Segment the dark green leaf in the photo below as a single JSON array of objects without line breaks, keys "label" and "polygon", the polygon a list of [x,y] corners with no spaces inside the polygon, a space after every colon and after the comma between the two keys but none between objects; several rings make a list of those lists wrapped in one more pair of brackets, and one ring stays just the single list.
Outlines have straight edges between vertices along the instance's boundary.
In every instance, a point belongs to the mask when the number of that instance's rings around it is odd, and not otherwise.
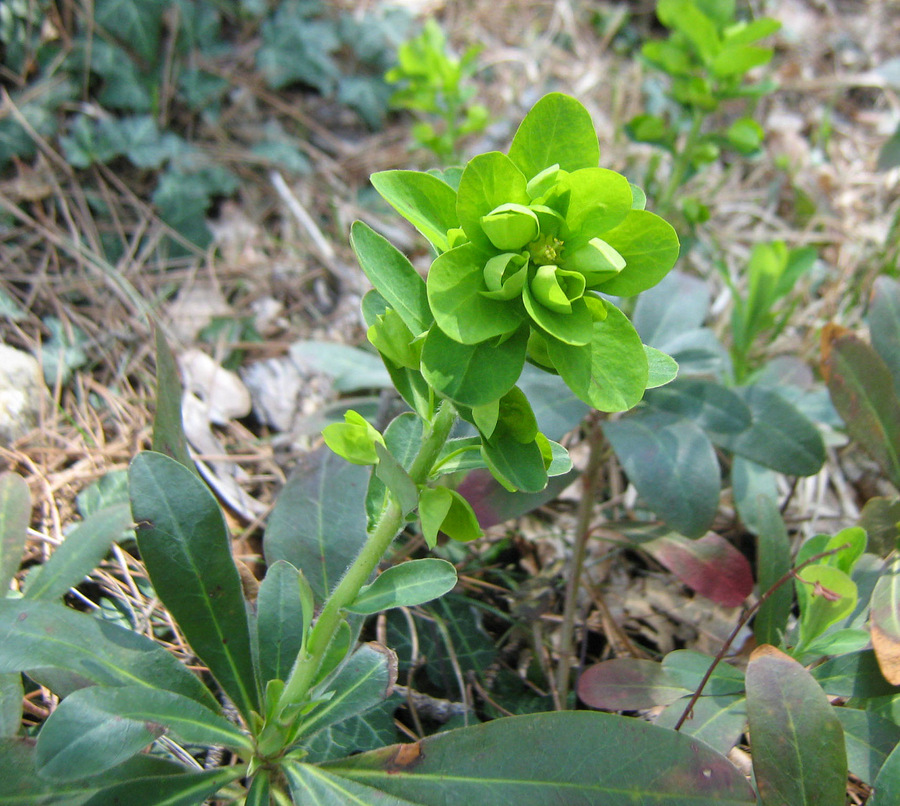
[{"label": "dark green leaf", "polygon": [[393,651],[379,644],[370,643],[359,647],[340,668],[336,675],[326,683],[324,691],[334,692],[332,697],[315,708],[303,722],[303,738],[307,739],[323,729],[364,713],[380,704],[390,694],[397,676],[397,659]]},{"label": "dark green leaf", "polygon": [[332,378],[334,389],[339,392],[352,392],[362,390],[387,388],[391,385],[390,378],[386,372],[378,355],[372,352],[343,344],[315,341],[300,341],[290,345],[290,358],[303,369],[308,369],[325,374]]},{"label": "dark green leaf", "polygon": [[835,712],[842,726],[844,733],[849,771],[869,785],[874,784],[879,771],[894,748],[900,741],[900,726],[874,713],[843,707],[836,707]]},{"label": "dark green leaf", "polygon": [[419,800],[415,803],[396,796],[388,795],[381,791],[334,774],[323,768],[294,762],[290,762],[284,767],[291,789],[295,804],[312,798],[318,806],[345,806],[351,803],[357,806],[419,806]]},{"label": "dark green leaf", "polygon": [[363,587],[355,600],[347,609],[351,612],[367,615],[371,615],[390,608],[404,606],[416,606],[440,597],[454,588],[457,581],[456,570],[452,564],[444,560],[435,558],[424,558],[404,562],[386,569],[370,584]]},{"label": "dark green leaf", "polygon": [[51,600],[61,597],[71,588],[80,584],[87,575],[96,568],[109,551],[111,543],[123,538],[132,520],[129,504],[118,504],[97,512],[87,517],[72,530],[44,564],[29,578],[25,598]]},{"label": "dark green leaf", "polygon": [[371,283],[386,301],[398,314],[415,336],[429,329],[432,319],[424,282],[407,258],[383,237],[362,222],[357,221],[352,225],[350,241],[362,269]]},{"label": "dark green leaf", "polygon": [[900,283],[895,279],[886,275],[879,275],[874,281],[868,315],[868,322],[873,346],[888,368],[893,379],[895,393],[900,395]]},{"label": "dark green leaf", "polygon": [[689,537],[699,537],[707,531],[717,510],[721,483],[718,463],[711,443],[704,433],[691,422],[663,412],[641,410],[620,420],[603,424],[603,429],[631,481],[645,502],[676,531]]},{"label": "dark green leaf", "polygon": [[900,745],[897,745],[886,760],[874,782],[874,794],[867,802],[867,806],[892,806],[900,800]]},{"label": "dark green leaf", "polygon": [[[600,157],[599,143],[590,114],[575,98],[559,93],[547,94],[535,104],[520,124],[509,149],[509,157],[528,180],[543,170],[557,164],[563,170],[571,172],[583,168],[596,168]],[[514,198],[506,201],[519,201]]]},{"label": "dark green leaf", "polygon": [[80,677],[86,685],[92,682],[103,686],[144,685],[179,693],[211,708],[218,708],[218,703],[198,678],[162,646],[142,635],[99,619],[68,609],[60,604],[42,601],[0,600],[0,672],[20,672],[43,668],[62,669]]},{"label": "dark green leaf", "polygon": [[[747,719],[745,696],[741,695],[731,695],[701,696],[693,706],[690,714],[680,728],[681,732],[703,742],[723,754],[727,754],[738,741],[745,730]],[[665,728],[674,728],[691,699],[686,697],[667,706],[653,723]]]},{"label": "dark green leaf", "polygon": [[424,172],[395,170],[375,173],[369,178],[374,187],[398,212],[418,229],[420,233],[432,243],[439,252],[448,251],[447,231],[459,226],[456,211],[456,193],[450,186],[436,177]]},{"label": "dark green leaf", "polygon": [[842,728],[827,697],[813,678],[800,664],[770,645],[762,645],[753,651],[746,673],[747,705],[753,765],[758,792],[763,806],[843,806],[845,801],[847,762]]},{"label": "dark green leaf", "polygon": [[324,600],[346,570],[348,558],[355,557],[366,538],[366,516],[364,504],[369,473],[369,468],[346,463],[324,447],[306,454],[299,462],[284,487],[268,520],[263,544],[266,562],[270,565],[281,558],[301,570],[320,602]]},{"label": "dark green leaf", "polygon": [[315,601],[311,587],[301,572],[285,560],[278,560],[268,567],[264,580],[260,585],[256,603],[257,611],[256,628],[258,635],[258,661],[262,685],[273,679],[286,680],[303,644],[313,616]]},{"label": "dark green leaf", "polygon": [[248,751],[253,747],[250,739],[227,720],[186,697],[166,691],[135,686],[111,687],[93,686],[76,691],[64,699],[45,722],[38,737],[36,758],[40,776],[55,780],[76,780],[94,775],[117,766],[163,735],[171,733],[185,743],[212,746],[223,746]]},{"label": "dark green leaf", "polygon": [[[774,473],[738,456],[732,466],[732,483],[734,500],[739,514],[746,527],[757,536],[757,585],[760,596],[770,590],[791,568],[791,549],[788,534],[780,512]],[[775,591],[760,608],[754,620],[754,632],[758,643],[779,642],[785,631],[793,600],[791,586],[787,583]]]},{"label": "dark green leaf", "polygon": [[523,443],[517,439],[504,429],[498,429],[490,439],[482,441],[482,454],[494,477],[509,489],[528,493],[540,492],[548,484],[548,477],[540,448],[536,441]]},{"label": "dark green leaf", "polygon": [[710,302],[709,287],[702,280],[679,271],[672,271],[653,288],[640,295],[635,305],[633,317],[634,325],[643,340],[650,345],[662,350],[674,338],[701,327],[708,313]]},{"label": "dark green leaf", "polygon": [[4,597],[19,567],[25,547],[31,514],[31,500],[27,484],[21,476],[13,473],[3,473],[0,477],[0,598]]},{"label": "dark green leaf", "polygon": [[147,62],[156,63],[158,58],[160,36],[162,25],[162,14],[165,7],[163,0],[95,0],[93,10],[95,24],[135,50]]},{"label": "dark green leaf", "polygon": [[21,674],[17,673],[0,674],[0,739],[17,736],[21,725],[24,690]]},{"label": "dark green leaf", "polygon": [[842,655],[828,660],[812,669],[812,674],[824,691],[829,695],[843,697],[870,698],[893,695],[900,691],[897,687],[893,686],[884,678],[873,650],[868,649]]},{"label": "dark green leaf", "polygon": [[821,469],[825,459],[825,450],[821,435],[814,424],[776,392],[759,386],[749,386],[734,390],[750,410],[752,417],[752,422],[749,428],[737,434],[719,434],[714,438],[717,444],[747,459],[785,474],[805,476],[813,475]]},{"label": "dark green leaf", "polygon": [[157,594],[174,617],[194,652],[206,663],[213,675],[245,716],[260,707],[251,657],[249,628],[240,579],[231,554],[229,538],[222,511],[205,484],[187,468],[163,454],[143,452],[134,459],[130,468],[130,485],[134,518],[138,524],[137,539],[142,558]]},{"label": "dark green leaf", "polygon": [[386,448],[381,443],[375,443],[375,449],[379,460],[375,470],[375,474],[393,495],[399,504],[404,517],[410,514],[416,507],[418,503],[418,489],[399,460]]},{"label": "dark green leaf", "polygon": [[411,745],[397,745],[324,766],[326,771],[425,806],[460,806],[477,803],[481,806],[546,806],[564,794],[568,802],[604,806],[628,801],[664,803],[668,806],[751,806],[756,800],[743,775],[723,757],[690,738],[637,720],[599,713],[567,712],[513,717],[444,733]]},{"label": "dark green leaf", "polygon": [[326,19],[310,19],[298,2],[286,2],[278,6],[276,12],[262,22],[261,31],[262,42],[256,53],[256,63],[271,88],[279,89],[294,83],[300,83],[312,87],[324,95],[331,92],[340,74],[332,55],[341,45],[334,22]]},{"label": "dark green leaf", "polygon": [[716,382],[700,379],[678,379],[664,388],[648,392],[645,398],[646,402],[655,408],[675,414],[693,421],[705,431],[711,434],[736,434],[750,427],[752,418],[750,409],[737,394]]},{"label": "dark green leaf", "polygon": [[900,535],[898,528],[900,521],[900,498],[875,497],[866,501],[859,519],[860,526],[865,529],[868,537],[868,543],[871,551],[882,557],[886,556],[897,547],[898,539]]},{"label": "dark green leaf", "polygon": [[894,391],[894,380],[887,365],[875,351],[855,335],[828,327],[823,335],[823,352],[822,367],[833,403],[846,424],[848,432],[879,465],[895,487],[900,487],[900,401]]},{"label": "dark green leaf", "polygon": [[102,789],[83,806],[109,806],[113,804],[128,804],[128,806],[196,806],[203,803],[223,787],[241,777],[243,773],[241,766],[231,766],[222,768],[181,774],[152,777],[139,777]]},{"label": "dark green leaf", "polygon": [[156,407],[153,425],[152,450],[170,456],[194,472],[198,472],[194,463],[190,457],[184,432],[182,417],[182,388],[175,359],[161,329],[157,327],[155,333],[157,386],[155,403]]},{"label": "dark green leaf", "polygon": [[900,684],[900,557],[895,557],[884,571],[875,586],[870,603],[870,623],[873,647],[882,673],[887,681],[895,685]]}]

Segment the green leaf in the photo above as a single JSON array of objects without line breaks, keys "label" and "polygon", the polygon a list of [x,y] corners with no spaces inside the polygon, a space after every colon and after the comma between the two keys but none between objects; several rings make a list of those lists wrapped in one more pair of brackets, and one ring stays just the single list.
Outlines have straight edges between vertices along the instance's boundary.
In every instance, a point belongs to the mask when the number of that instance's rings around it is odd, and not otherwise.
[{"label": "green leaf", "polygon": [[378,355],[370,351],[337,343],[310,340],[292,343],[289,351],[292,360],[302,368],[320,372],[331,377],[335,392],[349,392],[387,388],[391,386],[391,381]]},{"label": "green leaf", "polygon": [[[681,732],[703,742],[723,754],[727,754],[741,738],[747,724],[746,698],[742,695],[715,695],[713,696],[702,696],[692,705],[691,712],[680,728]],[[667,706],[654,721],[655,725],[666,728],[674,728],[690,701],[688,696]]]},{"label": "green leaf", "polygon": [[[781,516],[774,473],[738,456],[732,466],[732,483],[733,495],[738,512],[746,527],[757,536],[757,576],[758,594],[763,595],[791,569],[791,547],[785,523]],[[758,643],[780,642],[785,631],[793,600],[790,585],[782,585],[761,606],[754,620],[754,633]]]},{"label": "green leaf", "polygon": [[873,650],[867,649],[832,658],[817,666],[812,671],[813,676],[828,695],[843,697],[871,698],[895,695],[900,689],[890,684],[883,676]]},{"label": "green leaf", "polygon": [[375,288],[387,302],[389,306],[396,311],[413,334],[417,335],[428,329],[432,320],[424,282],[407,258],[388,241],[363,222],[356,221],[351,228],[350,242],[364,273]]},{"label": "green leaf", "polygon": [[662,412],[643,409],[621,420],[604,423],[603,430],[629,477],[644,501],[674,530],[689,537],[700,537],[708,530],[717,510],[721,484],[719,466],[711,443],[704,433],[690,421]]},{"label": "green leaf", "polygon": [[588,242],[591,238],[602,234],[621,223],[632,209],[634,196],[632,187],[624,176],[612,170],[596,167],[579,169],[566,177],[562,184],[570,193],[566,222],[573,236],[566,240],[567,249],[571,250]]},{"label": "green leaf", "polygon": [[[38,776],[36,769],[34,740],[24,739],[0,739],[0,767],[4,772],[0,779],[0,805],[5,806],[83,806],[98,790],[115,785],[117,781],[139,781],[145,792],[156,795],[155,780],[171,776],[178,777],[185,767],[161,758],[147,755],[140,755],[98,776],[75,781],[47,781]],[[98,797],[93,806],[108,806],[114,802]],[[133,804],[138,802],[126,797],[121,803]]]},{"label": "green leaf", "polygon": [[882,574],[875,586],[870,603],[870,620],[873,647],[882,673],[889,682],[895,685],[900,684],[900,557],[895,557]]},{"label": "green leaf", "polygon": [[515,386],[524,366],[528,341],[528,328],[521,327],[510,336],[497,343],[496,339],[473,344],[462,344],[445,335],[438,327],[433,327],[426,338],[422,353],[422,374],[438,393],[462,405],[469,407],[482,406],[500,399]]},{"label": "green leaf", "polygon": [[886,171],[891,169],[900,165],[900,124],[895,131],[883,144],[879,152],[877,163],[877,169],[880,171]]},{"label": "green leaf", "polygon": [[498,429],[490,439],[484,439],[482,443],[482,454],[493,476],[512,492],[516,491],[538,493],[547,486],[548,478],[541,450],[536,440],[526,443],[521,442],[505,429]]},{"label": "green leaf", "polygon": [[138,633],[72,610],[54,602],[18,600],[0,600],[0,672],[22,672],[43,668],[63,669],[85,681],[105,686],[143,685],[179,693],[211,708],[218,708],[218,703],[201,681],[170,653],[154,641]]},{"label": "green leaf", "polygon": [[452,539],[460,541],[470,541],[483,536],[474,513],[467,501],[457,492],[446,487],[425,488],[420,492],[419,513],[424,538],[429,548],[434,548],[437,542],[438,533],[442,532]]},{"label": "green leaf", "polygon": [[156,327],[155,334],[156,360],[156,408],[154,416],[152,436],[152,450],[170,456],[194,472],[199,473],[189,453],[182,420],[182,388],[175,359],[161,329]]},{"label": "green leaf", "polygon": [[363,587],[354,601],[347,609],[352,612],[364,615],[371,615],[395,607],[407,606],[412,607],[440,597],[454,588],[457,581],[456,571],[453,565],[445,560],[434,558],[425,558],[416,560],[410,560],[386,569],[370,584]]},{"label": "green leaf", "polygon": [[36,746],[38,771],[42,777],[57,780],[77,780],[111,769],[136,754],[161,736],[171,733],[186,744],[221,746],[248,751],[253,747],[251,740],[227,720],[186,697],[167,691],[136,686],[110,687],[93,686],[76,691],[65,698],[43,724]]},{"label": "green leaf", "polygon": [[808,476],[816,474],[825,462],[825,450],[821,435],[815,425],[775,391],[758,385],[733,389],[750,410],[753,419],[749,428],[737,434],[716,434],[715,441],[718,445],[756,463],[788,475]]},{"label": "green leaf", "polygon": [[321,95],[330,95],[340,75],[340,71],[332,56],[341,46],[334,20],[325,19],[310,19],[309,9],[296,2],[280,4],[274,13],[265,19],[260,27],[261,43],[256,52],[256,66],[263,74],[270,88],[277,90],[295,83],[299,83],[315,88]]},{"label": "green leaf", "polygon": [[895,279],[886,275],[879,275],[874,281],[868,313],[868,322],[873,346],[891,373],[895,394],[900,395],[900,283]]},{"label": "green leaf", "polygon": [[0,740],[9,737],[15,737],[19,732],[21,726],[24,689],[21,674],[17,673],[0,674]]},{"label": "green leaf", "polygon": [[647,389],[652,389],[671,383],[678,375],[678,364],[670,355],[645,344],[644,349],[647,358],[648,370]]},{"label": "green leaf", "polygon": [[206,801],[223,787],[243,776],[244,772],[240,765],[175,775],[139,777],[102,789],[83,806],[109,806],[109,804],[128,804],[128,806],[195,806]]},{"label": "green leaf", "polygon": [[632,658],[617,658],[589,666],[579,677],[577,691],[580,701],[593,708],[615,711],[645,709],[673,702],[691,693],[675,679],[658,663],[654,661]]},{"label": "green leaf", "polygon": [[582,168],[596,168],[600,157],[599,143],[590,114],[580,102],[570,96],[559,93],[550,93],[539,100],[527,114],[518,128],[509,150],[509,158],[529,180],[545,169],[557,164],[563,170],[572,172]]},{"label": "green leaf", "polygon": [[427,280],[427,295],[438,326],[445,334],[455,341],[467,344],[475,344],[516,331],[525,318],[524,309],[515,301],[503,301],[486,298],[481,292],[488,290],[483,277],[484,265],[490,254],[471,243],[466,243],[441,255],[432,263]]},{"label": "green leaf", "polygon": [[286,680],[305,641],[313,617],[315,602],[312,589],[300,570],[283,560],[279,560],[270,565],[259,588],[256,605],[257,610],[256,629],[258,636],[258,659],[260,683],[264,684],[270,680]]},{"label": "green leaf", "polygon": [[193,473],[173,459],[158,453],[141,452],[130,465],[130,486],[134,519],[138,524],[137,539],[142,558],[157,594],[172,614],[192,648],[245,716],[259,709],[259,699],[251,659],[249,625],[239,576],[231,555],[228,534],[221,508],[204,483]]},{"label": "green leaf", "polygon": [[603,240],[619,252],[626,262],[625,268],[611,279],[596,288],[606,294],[624,296],[633,296],[656,285],[673,267],[679,255],[679,241],[674,229],[664,220],[655,214],[644,210],[631,210],[619,226],[603,233]]},{"label": "green leaf", "polygon": [[571,312],[560,312],[551,310],[534,297],[533,286],[526,283],[522,290],[522,301],[531,319],[545,332],[555,339],[570,345],[585,346],[591,341],[593,323],[589,307],[584,299],[576,299],[571,302]]},{"label": "green leaf", "polygon": [[27,539],[27,532],[31,515],[31,501],[28,486],[24,479],[15,473],[8,472],[0,475],[0,598],[4,597],[20,565]]},{"label": "green leaf", "polygon": [[801,665],[770,645],[762,645],[753,651],[746,673],[748,718],[754,774],[762,806],[843,806],[845,799],[847,764],[842,727],[825,694],[816,682]]},{"label": "green leaf", "polygon": [[160,43],[160,36],[162,25],[162,14],[165,7],[163,0],[95,0],[93,12],[95,24],[135,50],[148,63],[157,63]]},{"label": "green leaf", "polygon": [[255,774],[249,787],[245,801],[244,806],[270,806],[271,802],[271,785],[269,776],[267,772],[261,770]]},{"label": "green leaf", "polygon": [[304,719],[302,735],[305,741],[323,729],[360,715],[380,704],[389,695],[396,681],[397,659],[393,651],[379,644],[370,643],[361,645],[340,668],[336,675],[324,685],[323,691],[334,692],[331,698],[319,705]]},{"label": "green leaf", "polygon": [[900,741],[900,726],[877,714],[848,707],[835,707],[835,713],[843,727],[847,755],[849,772],[856,776],[869,785],[874,784],[879,771],[894,748]]},{"label": "green leaf", "polygon": [[389,450],[380,443],[376,443],[376,450],[379,460],[374,473],[394,496],[399,504],[404,517],[410,514],[418,504],[418,489],[401,463]]},{"label": "green leaf", "polygon": [[665,349],[669,342],[701,327],[708,313],[710,302],[710,293],[706,284],[698,278],[679,271],[672,271],[653,288],[639,296],[635,304],[632,320],[644,342],[659,349]]},{"label": "green leaf", "polygon": [[490,152],[476,156],[468,162],[461,177],[457,197],[457,212],[459,224],[472,244],[480,249],[495,252],[494,246],[482,229],[481,219],[501,205],[510,203],[528,205],[529,199],[526,190],[527,179],[507,156],[499,152]]},{"label": "green leaf", "polygon": [[383,437],[364,417],[354,410],[350,409],[344,413],[344,423],[333,423],[325,427],[322,432],[322,436],[327,446],[336,454],[350,463],[361,465],[372,465],[377,463],[379,458],[375,446],[379,443],[383,444]]},{"label": "green leaf", "polygon": [[318,806],[345,806],[350,803],[356,806],[419,806],[418,802],[414,803],[399,797],[387,795],[383,792],[347,779],[316,766],[291,762],[284,766],[295,804],[312,798]]},{"label": "green leaf", "polygon": [[848,433],[873,458],[896,487],[900,487],[900,400],[894,390],[894,380],[887,365],[875,351],[856,336],[833,327],[827,327],[823,334],[823,348],[822,369],[833,404],[846,424]]},{"label": "green leaf", "polygon": [[594,321],[591,344],[583,347],[568,345],[555,339],[547,339],[548,352],[554,366],[569,388],[582,400],[597,409],[608,412],[625,411],[633,407],[641,400],[649,377],[649,370],[644,346],[628,318],[618,308],[605,301],[606,318],[601,321]]},{"label": "green leaf", "polygon": [[881,557],[886,556],[897,547],[900,530],[897,525],[900,521],[900,498],[875,497],[867,500],[860,514],[859,524],[867,532],[868,544],[871,551]]},{"label": "green leaf", "polygon": [[564,795],[568,802],[600,806],[614,803],[655,801],[671,806],[734,806],[755,804],[753,793],[743,776],[725,758],[688,737],[635,720],[602,713],[570,712],[536,714],[502,719],[433,736],[411,745],[397,745],[325,765],[325,771],[390,794],[407,798],[421,806],[460,806],[477,803],[481,806],[545,806]]},{"label": "green leaf", "polygon": [[856,585],[847,574],[837,568],[822,564],[812,564],[797,572],[796,589],[801,612],[798,651],[825,632],[829,626],[838,622],[855,608],[857,601],[857,590]]},{"label": "green leaf", "polygon": [[344,462],[324,446],[307,454],[299,461],[284,487],[268,520],[263,543],[266,562],[270,565],[280,559],[285,560],[300,570],[309,582],[319,602],[323,601],[346,570],[348,557],[355,557],[366,538],[366,518],[364,504],[369,473],[368,468]]},{"label": "green leaf", "polygon": [[867,806],[891,806],[900,800],[900,745],[897,745],[884,763],[874,783],[874,794],[867,802]]},{"label": "green leaf", "polygon": [[369,179],[377,191],[440,252],[448,251],[449,247],[447,231],[459,226],[456,210],[456,192],[447,184],[431,174],[415,171],[393,170],[374,173]]},{"label": "green leaf", "polygon": [[[385,443],[391,455],[399,464],[401,469],[408,471],[421,447],[423,436],[423,419],[411,412],[404,412],[393,419],[384,432]],[[374,527],[387,503],[387,487],[376,472],[370,478],[365,503],[370,532]],[[414,508],[418,501],[418,491],[414,486],[413,491],[415,499]],[[404,496],[409,495],[409,490]]]},{"label": "green leaf", "polygon": [[645,399],[650,406],[691,420],[709,434],[737,434],[749,428],[752,422],[752,413],[739,395],[718,383],[703,379],[677,379],[666,387],[649,393]]},{"label": "green leaf", "polygon": [[[716,661],[713,657],[694,650],[676,650],[667,654],[661,662],[668,675],[690,691],[698,688],[709,668]],[[745,691],[745,677],[742,671],[725,662],[720,662],[716,665],[703,690],[703,696],[719,696],[741,694]]]},{"label": "green leaf", "polygon": [[118,504],[96,512],[87,517],[72,530],[44,564],[29,578],[25,598],[50,600],[61,597],[71,588],[81,583],[87,575],[96,568],[109,551],[111,543],[123,538],[132,520],[129,504]]}]

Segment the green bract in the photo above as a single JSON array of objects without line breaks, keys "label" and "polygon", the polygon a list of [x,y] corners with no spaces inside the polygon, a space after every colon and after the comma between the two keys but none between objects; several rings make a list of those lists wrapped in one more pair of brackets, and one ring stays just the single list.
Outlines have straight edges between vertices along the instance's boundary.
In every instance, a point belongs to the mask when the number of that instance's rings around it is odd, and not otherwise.
[{"label": "green bract", "polygon": [[514,489],[540,489],[546,482],[546,450],[536,429],[524,439],[512,437],[531,413],[527,402],[504,415],[526,360],[561,377],[578,397],[597,409],[620,412],[636,405],[651,382],[646,351],[629,320],[615,306],[608,296],[632,296],[656,284],[674,265],[680,247],[674,229],[660,217],[643,209],[645,197],[619,173],[599,167],[599,142],[588,111],[574,98],[554,92],[539,101],[520,124],[507,154],[492,151],[472,158],[463,168],[443,172],[387,171],[372,176],[377,191],[429,241],[436,255],[424,283],[404,257],[362,223],[354,225],[351,242],[376,292],[364,302],[371,343],[379,350],[398,389],[417,412],[428,419],[438,398],[450,399],[463,417],[480,431],[483,460],[501,482]]}]

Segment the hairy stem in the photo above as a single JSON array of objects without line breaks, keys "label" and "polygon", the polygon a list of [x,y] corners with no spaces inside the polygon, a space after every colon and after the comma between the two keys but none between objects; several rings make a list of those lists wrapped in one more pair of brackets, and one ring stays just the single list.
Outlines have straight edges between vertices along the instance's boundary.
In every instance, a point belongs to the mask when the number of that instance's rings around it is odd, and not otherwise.
[{"label": "hairy stem", "polygon": [[[405,524],[404,514],[394,495],[389,493],[389,502],[378,523],[334,590],[328,598],[311,632],[304,652],[297,660],[280,698],[278,711],[303,700],[315,680],[328,647],[344,617],[344,609],[355,600],[362,586],[366,584],[396,536]],[[438,410],[426,433],[421,447],[408,473],[416,484],[424,484],[448,436],[456,417],[455,409],[445,402]]]}]

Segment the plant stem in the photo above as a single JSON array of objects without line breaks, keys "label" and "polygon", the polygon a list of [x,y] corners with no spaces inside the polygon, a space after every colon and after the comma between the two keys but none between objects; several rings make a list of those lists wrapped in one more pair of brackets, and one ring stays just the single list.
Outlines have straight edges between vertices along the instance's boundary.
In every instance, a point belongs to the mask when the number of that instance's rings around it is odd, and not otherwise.
[{"label": "plant stem", "polygon": [[849,542],[838,547],[814,555],[796,567],[792,568],[770,587],[742,617],[724,643],[707,670],[700,683],[675,725],[673,730],[678,731],[689,717],[697,701],[701,695],[715,668],[722,660],[740,631],[771,595],[784,584],[794,578],[797,572],[823,558],[832,555],[849,547]]},{"label": "plant stem", "polygon": [[670,211],[675,193],[683,183],[689,166],[691,157],[701,130],[704,118],[702,111],[695,109],[692,116],[691,127],[687,135],[682,148],[678,152],[675,157],[671,173],[664,189],[657,200],[656,210],[659,215],[666,217]]},{"label": "plant stem", "polygon": [[588,434],[589,446],[589,454],[586,467],[582,478],[582,495],[578,508],[573,556],[570,572],[567,578],[559,648],[560,659],[557,671],[557,684],[555,694],[557,710],[565,710],[569,689],[569,683],[574,655],[573,638],[578,595],[583,570],[594,500],[594,493],[598,484],[602,465],[604,442],[598,419],[592,418]]},{"label": "plant stem", "polygon": [[[310,633],[305,651],[297,660],[280,697],[277,712],[303,700],[314,683],[327,649],[344,617],[344,609],[356,599],[362,586],[366,584],[394,539],[404,526],[405,517],[395,496],[389,492],[389,503],[373,531],[327,600]],[[449,434],[456,417],[455,409],[445,402],[437,411],[408,474],[417,485],[425,482]]]}]

